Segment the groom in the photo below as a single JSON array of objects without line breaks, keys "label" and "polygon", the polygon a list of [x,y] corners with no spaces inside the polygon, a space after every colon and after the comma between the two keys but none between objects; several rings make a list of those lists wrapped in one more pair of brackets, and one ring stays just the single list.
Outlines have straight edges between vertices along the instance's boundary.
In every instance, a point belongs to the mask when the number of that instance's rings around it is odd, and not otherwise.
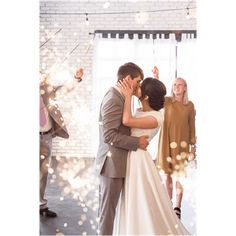
[{"label": "groom", "polygon": [[[127,155],[129,150],[135,151],[139,148],[145,150],[148,144],[147,136],[135,137],[130,136],[130,128],[123,125],[122,122],[123,109],[125,100],[123,95],[117,86],[115,86],[110,88],[104,97],[100,108],[99,121],[99,136],[100,142],[97,155],[95,162],[96,166],[96,171],[99,176],[99,235],[112,235],[116,208],[120,194],[122,190],[126,172]],[[120,66],[117,74],[118,78],[118,81],[127,77],[129,85],[134,88],[134,94],[140,86],[140,83],[144,78],[142,69],[133,63],[130,62]]]}]

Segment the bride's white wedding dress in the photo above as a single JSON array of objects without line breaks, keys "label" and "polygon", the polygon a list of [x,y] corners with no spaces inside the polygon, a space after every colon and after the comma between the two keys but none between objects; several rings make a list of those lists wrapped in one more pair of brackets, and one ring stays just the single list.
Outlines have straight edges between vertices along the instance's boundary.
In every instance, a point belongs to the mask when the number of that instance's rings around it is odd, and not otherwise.
[{"label": "bride's white wedding dress", "polygon": [[[156,167],[148,151],[139,149],[136,151],[130,151],[128,155],[127,164],[125,183],[123,192],[121,194],[117,207],[116,216],[114,224],[113,235],[138,235],[136,234],[145,235],[190,235],[178,218],[173,210],[170,199]],[[158,127],[154,129],[145,129],[131,128],[131,136],[136,136],[149,135],[149,141],[156,135],[163,121],[163,117],[160,111],[151,111],[149,112],[137,111],[134,117],[153,116],[158,120]]]}]

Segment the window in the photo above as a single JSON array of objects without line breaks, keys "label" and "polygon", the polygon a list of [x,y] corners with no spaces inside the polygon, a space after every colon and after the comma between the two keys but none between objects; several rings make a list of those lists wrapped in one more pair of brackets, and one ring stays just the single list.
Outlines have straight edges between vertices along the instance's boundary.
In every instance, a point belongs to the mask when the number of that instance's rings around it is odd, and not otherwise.
[{"label": "window", "polygon": [[[161,81],[166,85],[167,91],[167,95],[169,95],[172,83],[176,76],[176,75],[186,79],[189,87],[190,95],[190,99],[192,98],[191,93],[193,89],[191,85],[195,79],[195,49],[196,41],[192,34],[182,34],[182,41],[177,43],[174,33],[170,33],[167,39],[164,34],[162,34],[154,39],[152,37],[139,39],[138,34],[134,34],[132,39],[128,38],[128,34],[124,34],[124,38],[114,37],[103,38],[101,34],[95,34],[95,44],[93,63],[93,109],[94,115],[98,117],[100,104],[105,93],[110,87],[116,84],[117,79],[116,75],[119,67],[126,62],[134,62],[142,68],[144,72],[144,77],[152,76],[152,70],[155,64],[159,68]],[[94,152],[96,152],[98,143],[98,126],[96,122],[94,125]],[[155,158],[157,149],[157,142],[152,141],[153,147],[150,146],[149,150],[154,159]],[[136,98],[134,100],[134,108],[138,107],[138,102]]]}]

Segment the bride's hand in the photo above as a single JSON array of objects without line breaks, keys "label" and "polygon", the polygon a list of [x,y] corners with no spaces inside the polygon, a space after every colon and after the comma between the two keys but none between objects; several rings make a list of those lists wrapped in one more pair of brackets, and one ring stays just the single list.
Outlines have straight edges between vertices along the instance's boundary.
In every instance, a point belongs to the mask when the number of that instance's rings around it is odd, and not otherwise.
[{"label": "bride's hand", "polygon": [[122,93],[125,97],[131,97],[133,94],[133,90],[132,86],[129,85],[125,77],[123,81],[119,80],[117,84],[117,85],[120,89]]}]

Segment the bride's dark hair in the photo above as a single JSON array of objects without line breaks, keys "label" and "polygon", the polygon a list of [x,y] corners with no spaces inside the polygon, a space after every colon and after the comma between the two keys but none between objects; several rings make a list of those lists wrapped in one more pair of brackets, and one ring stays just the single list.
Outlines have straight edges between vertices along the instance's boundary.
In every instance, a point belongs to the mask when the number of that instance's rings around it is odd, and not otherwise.
[{"label": "bride's dark hair", "polygon": [[149,77],[144,79],[141,85],[141,94],[140,101],[141,101],[146,97],[144,96],[148,96],[148,98],[149,104],[152,109],[157,111],[163,108],[164,106],[165,97],[164,97],[166,94],[166,88],[165,86],[160,80]]}]

